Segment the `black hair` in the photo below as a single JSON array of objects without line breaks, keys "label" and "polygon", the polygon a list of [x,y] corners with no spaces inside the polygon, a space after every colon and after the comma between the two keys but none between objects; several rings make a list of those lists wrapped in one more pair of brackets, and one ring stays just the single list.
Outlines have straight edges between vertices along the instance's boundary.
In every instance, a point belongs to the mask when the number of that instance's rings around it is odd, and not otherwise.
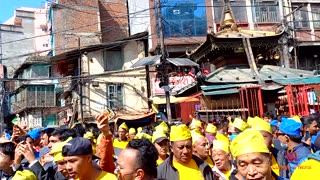
[{"label": "black hair", "polygon": [[58,128],[56,129],[52,132],[51,136],[58,136],[58,138],[60,141],[64,141],[68,139],[70,137],[75,138],[76,136],[75,132],[70,129],[62,128]]},{"label": "black hair", "polygon": [[86,131],[88,131],[92,132],[96,140],[98,137],[101,133],[101,132],[98,128],[96,123],[87,123],[86,125],[85,123]]},{"label": "black hair", "polygon": [[41,135],[46,134],[47,134],[48,137],[50,137],[52,133],[53,133],[55,129],[53,128],[49,128],[45,129],[41,131]]},{"label": "black hair", "polygon": [[303,126],[306,127],[304,126],[309,127],[312,123],[313,121],[317,121],[315,122],[319,123],[319,115],[317,114],[312,114],[308,117],[304,117],[306,118],[301,119]]},{"label": "black hair", "polygon": [[72,129],[75,133],[77,137],[83,137],[86,132],[86,130],[83,124],[79,123],[80,124],[76,124]]},{"label": "black hair", "polygon": [[26,141],[27,137],[28,138],[32,139],[33,142],[33,140],[30,135],[22,135],[24,136],[20,136],[18,139],[18,142],[21,142]]},{"label": "black hair", "polygon": [[291,139],[289,140],[293,141],[297,143],[301,143],[301,138],[302,138],[299,134],[298,136],[294,135],[286,135]]},{"label": "black hair", "polygon": [[4,154],[9,156],[11,160],[14,160],[15,150],[15,144],[12,142],[3,142],[5,143],[0,143],[0,151]]},{"label": "black hair", "polygon": [[271,125],[272,134],[274,134],[278,129],[278,127],[276,126]]},{"label": "black hair", "polygon": [[272,115],[268,112],[264,112],[266,113],[263,113],[262,117],[267,117],[273,119],[273,115]]},{"label": "black hair", "polygon": [[217,121],[216,126],[218,130],[222,129],[224,127],[228,127],[229,122],[226,120],[221,119],[220,121]]},{"label": "black hair", "polygon": [[137,150],[136,163],[137,168],[139,168],[143,169],[146,174],[151,177],[157,177],[157,164],[156,162],[158,158],[158,153],[155,147],[149,140],[145,139],[132,139],[128,144],[126,148],[128,149],[132,149]]}]

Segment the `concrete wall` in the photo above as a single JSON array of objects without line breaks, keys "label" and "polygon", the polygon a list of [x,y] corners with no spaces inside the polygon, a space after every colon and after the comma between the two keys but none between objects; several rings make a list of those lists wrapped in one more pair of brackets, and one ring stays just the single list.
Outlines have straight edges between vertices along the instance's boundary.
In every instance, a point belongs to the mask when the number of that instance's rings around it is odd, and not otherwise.
[{"label": "concrete wall", "polygon": [[[35,44],[34,39],[29,37],[34,37],[34,12],[20,10],[16,10],[16,18],[21,22],[21,26],[13,25],[1,25],[1,32],[0,30],[2,41],[2,45],[3,61],[3,65],[7,66],[8,70],[8,77],[12,77],[14,70],[21,64],[25,61],[28,56],[27,55],[35,52]],[[6,43],[4,42],[15,41],[10,43]],[[30,38],[30,39],[24,39],[26,38]],[[23,39],[25,40],[19,40]]]},{"label": "concrete wall", "polygon": [[[132,61],[138,61],[138,56],[141,58],[144,54],[144,47],[142,42],[138,41],[130,41],[123,47],[124,57],[124,61],[129,66],[122,68],[125,70],[119,71],[104,72],[104,55],[103,50],[99,50],[88,53],[82,57],[82,66],[83,74],[89,75],[97,75],[96,77],[92,77],[84,80],[86,82],[83,88],[83,103],[84,115],[94,115],[100,112],[107,107],[107,84],[123,84],[123,95],[124,111],[134,114],[147,112],[148,108],[147,99],[146,80],[145,78],[146,76],[144,67],[137,69],[131,69]],[[93,87],[92,84],[93,81],[99,83],[99,87]],[[100,75],[103,73],[105,75]]]},{"label": "concrete wall", "polygon": [[35,51],[38,52],[39,55],[44,56],[48,54],[51,48],[49,30],[47,24],[47,13],[48,9],[44,8],[39,8],[41,9],[36,9],[34,13],[35,13],[35,25],[34,23],[35,29],[35,36],[39,36],[35,38]]},{"label": "concrete wall", "polygon": [[130,22],[129,20],[130,35],[132,35],[143,32],[148,31],[150,24],[150,10],[147,10],[150,8],[149,1],[150,0],[128,0],[129,16]]}]

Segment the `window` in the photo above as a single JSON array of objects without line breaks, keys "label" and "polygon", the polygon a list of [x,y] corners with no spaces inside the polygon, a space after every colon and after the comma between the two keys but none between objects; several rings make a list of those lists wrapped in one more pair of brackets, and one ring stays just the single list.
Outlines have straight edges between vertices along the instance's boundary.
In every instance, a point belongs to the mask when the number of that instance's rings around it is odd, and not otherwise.
[{"label": "window", "polygon": [[32,65],[31,68],[31,78],[49,77],[49,72],[50,68],[49,65],[45,64],[46,65]]},{"label": "window", "polygon": [[118,49],[120,50],[105,50],[104,53],[105,71],[110,71],[121,70],[123,67],[124,61],[123,56],[122,49]]},{"label": "window", "polygon": [[253,0],[252,4],[253,6],[253,10],[252,8],[254,22],[260,23],[263,22],[279,22],[280,18],[279,17],[279,9],[278,4],[277,4],[273,1],[267,1],[257,0]]},{"label": "window", "polygon": [[[247,18],[246,1],[244,0],[236,0],[230,2],[231,8],[236,22],[239,23],[246,23],[248,22]],[[223,1],[219,0],[213,0],[214,12],[214,18],[216,23],[220,23],[221,19],[222,12],[224,5]]]},{"label": "window", "polygon": [[188,0],[187,2],[184,0],[161,0],[162,7],[161,12],[163,19],[164,37],[182,37],[201,36],[205,36],[207,31],[207,26],[206,7],[205,0]]},{"label": "window", "polygon": [[42,47],[48,47],[48,44],[46,43],[42,45],[44,46]]},{"label": "window", "polygon": [[[294,27],[295,29],[304,28],[309,28],[309,21],[307,7],[303,7],[301,8],[294,13],[293,14]],[[296,9],[298,7],[293,5],[292,10]]]},{"label": "window", "polygon": [[111,84],[107,85],[107,104],[108,108],[110,108],[114,110],[123,109],[123,101],[124,103],[123,96],[123,85],[121,84]]},{"label": "window", "polygon": [[312,12],[313,24],[314,28],[320,28],[320,6],[318,3],[317,5],[313,4],[312,7]]}]

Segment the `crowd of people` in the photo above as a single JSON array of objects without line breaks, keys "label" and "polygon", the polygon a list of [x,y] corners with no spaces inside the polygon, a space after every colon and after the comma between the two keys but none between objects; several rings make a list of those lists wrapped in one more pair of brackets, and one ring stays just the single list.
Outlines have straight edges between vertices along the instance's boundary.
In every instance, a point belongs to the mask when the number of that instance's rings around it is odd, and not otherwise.
[{"label": "crowd of people", "polygon": [[115,132],[109,126],[109,115],[105,113],[96,116],[96,123],[85,124],[79,123],[70,128],[67,126],[39,128],[27,130],[14,123],[12,130],[7,130],[6,135],[0,138],[0,174],[1,180],[37,180],[61,180],[68,179],[91,180],[110,180],[114,179],[127,180],[151,180],[155,179],[162,180],[238,180],[249,179],[274,180],[291,179],[296,180],[306,178],[316,179],[320,177],[318,173],[320,169],[320,114],[312,114],[307,117],[292,116],[272,118],[267,112],[261,117],[249,117],[245,119],[228,116],[221,118],[217,118],[209,122],[204,122],[199,119],[193,118],[191,122],[187,124],[176,122],[172,124],[162,121],[157,122],[151,126],[135,128],[129,126],[125,123],[120,123]]}]

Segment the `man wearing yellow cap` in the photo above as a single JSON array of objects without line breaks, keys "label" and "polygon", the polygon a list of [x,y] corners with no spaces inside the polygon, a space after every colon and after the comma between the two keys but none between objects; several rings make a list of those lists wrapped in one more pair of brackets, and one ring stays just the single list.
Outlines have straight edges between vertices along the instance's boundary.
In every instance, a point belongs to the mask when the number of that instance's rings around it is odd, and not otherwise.
[{"label": "man wearing yellow cap", "polygon": [[231,141],[241,132],[248,128],[249,126],[246,122],[239,118],[235,118],[232,124],[231,123],[228,129],[229,136],[229,140]]},{"label": "man wearing yellow cap", "polygon": [[157,164],[158,165],[162,164],[165,159],[167,159],[169,150],[169,140],[165,133],[163,128],[157,128],[157,130],[153,132],[152,141],[152,142],[157,150],[158,151],[158,155]]},{"label": "man wearing yellow cap", "polygon": [[130,128],[129,131],[129,136],[130,140],[134,139],[134,138],[136,134],[136,130],[134,128]]},{"label": "man wearing yellow cap", "polygon": [[236,159],[237,169],[240,175],[245,179],[261,179],[265,180],[282,179],[273,173],[271,169],[271,158],[269,149],[266,145],[263,137],[259,131],[252,129],[247,129],[234,138],[230,145],[230,149],[233,156]]},{"label": "man wearing yellow cap", "polygon": [[272,167],[271,165],[272,170],[275,174],[279,176],[280,174],[280,168],[277,162],[277,159],[278,149],[272,147],[272,140],[273,138],[271,126],[268,122],[258,117],[255,117],[254,120],[255,121],[251,123],[251,128],[259,131],[262,135],[264,137],[265,143],[272,154],[271,153],[272,163]]},{"label": "man wearing yellow cap", "polygon": [[215,164],[215,165],[212,170],[219,178],[221,180],[228,180],[231,174],[235,169],[235,168],[232,163],[232,157],[230,153],[229,146],[229,145],[227,142],[219,140],[214,140],[216,141],[213,141],[212,153],[212,157]]},{"label": "man wearing yellow cap", "polygon": [[193,154],[203,160],[208,163],[208,164],[211,168],[214,166],[213,161],[210,155],[209,156],[210,150],[209,143],[208,141],[203,135],[196,131],[191,131],[192,138],[193,150]]},{"label": "man wearing yellow cap", "polygon": [[157,178],[161,179],[180,180],[202,180],[200,179],[213,180],[213,172],[208,164],[196,156],[192,155],[192,141],[191,132],[185,124],[175,126],[171,126],[170,138],[171,144],[171,148],[170,146],[172,152],[168,158],[159,166],[157,168],[158,171]]},{"label": "man wearing yellow cap", "polygon": [[126,124],[124,123],[123,123],[119,126],[118,131],[118,138],[115,138],[113,141],[113,145],[116,157],[117,156],[120,154],[121,150],[125,148],[127,145],[129,141],[129,140],[126,135],[128,131],[128,128]]},{"label": "man wearing yellow cap", "polygon": [[190,130],[197,129],[201,131],[202,133],[202,124],[200,120],[193,118],[189,126],[189,128]]},{"label": "man wearing yellow cap", "polygon": [[209,147],[211,147],[213,140],[217,139],[216,138],[217,131],[217,127],[211,123],[209,123],[206,128],[205,133],[205,135],[207,139],[209,142]]},{"label": "man wearing yellow cap", "polygon": [[223,119],[219,120],[217,122],[217,132],[216,136],[215,136],[217,140],[219,140],[224,141],[229,143],[229,140],[227,136],[228,126],[229,122]]},{"label": "man wearing yellow cap", "polygon": [[52,154],[54,159],[54,161],[57,165],[57,171],[61,173],[65,178],[68,178],[68,174],[65,163],[64,159],[62,155],[62,149],[65,144],[73,138],[71,137],[65,141],[56,143],[52,150],[51,149],[50,154]]}]

